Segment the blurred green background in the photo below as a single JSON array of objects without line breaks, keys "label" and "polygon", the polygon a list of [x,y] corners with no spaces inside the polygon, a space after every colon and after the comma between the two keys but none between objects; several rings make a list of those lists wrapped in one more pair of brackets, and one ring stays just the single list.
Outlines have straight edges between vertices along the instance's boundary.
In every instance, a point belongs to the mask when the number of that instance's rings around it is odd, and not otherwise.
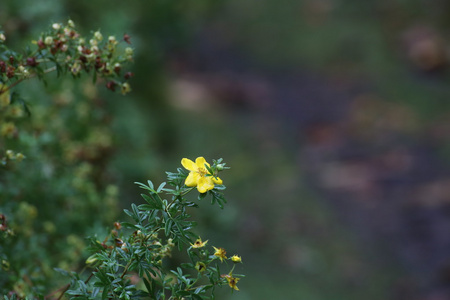
[{"label": "blurred green background", "polygon": [[[207,160],[223,157],[231,169],[221,176],[227,186],[228,204],[223,211],[206,203],[198,214],[200,235],[215,244],[242,255],[244,264],[239,271],[248,276],[239,282],[240,292],[231,294],[225,289],[219,296],[224,299],[448,299],[450,284],[449,157],[449,35],[450,5],[445,1],[338,1],[334,0],[272,1],[268,0],[190,1],[168,0],[142,1],[45,1],[15,0],[0,3],[0,19],[9,47],[22,47],[53,22],[65,22],[69,16],[83,32],[100,29],[105,36],[129,34],[136,54],[133,67],[132,93],[126,97],[109,93],[100,83],[97,98],[102,99],[98,105],[109,121],[101,126],[112,139],[106,160],[96,160],[93,165],[101,168],[94,180],[103,188],[111,184],[118,185],[121,208],[140,201],[139,190],[132,182],[164,181],[164,172],[178,169],[182,157],[206,156]],[[46,88],[31,82],[18,87],[35,111],[53,109],[51,98],[66,92],[77,97],[84,84],[69,85],[57,79]],[[69,112],[80,109],[76,100],[65,109],[74,127],[83,121]],[[78,215],[88,233],[105,225]],[[28,155],[25,168],[35,167],[38,174],[43,166],[33,161],[33,155]],[[78,136],[85,136],[92,127],[84,126]],[[42,200],[35,199],[40,218],[45,215],[39,206]],[[25,187],[41,184],[38,176]],[[108,223],[106,214],[101,222]]]}]

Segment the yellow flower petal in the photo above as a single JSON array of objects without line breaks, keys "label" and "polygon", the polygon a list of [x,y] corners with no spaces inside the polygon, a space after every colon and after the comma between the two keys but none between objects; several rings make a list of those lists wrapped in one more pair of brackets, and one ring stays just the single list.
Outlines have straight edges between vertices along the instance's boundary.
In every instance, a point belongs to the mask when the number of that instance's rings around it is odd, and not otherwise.
[{"label": "yellow flower petal", "polygon": [[214,184],[212,179],[213,178],[209,176],[207,177],[200,177],[198,181],[197,182],[197,188],[200,193],[204,193],[214,188]]},{"label": "yellow flower petal", "polygon": [[221,184],[224,182],[218,177],[214,178],[216,177],[211,177],[213,182],[216,184]]},{"label": "yellow flower petal", "polygon": [[232,288],[237,291],[239,291],[239,288],[237,286],[237,282],[241,279],[230,276],[227,276],[226,278],[230,287],[231,288]]},{"label": "yellow flower petal", "polygon": [[195,163],[191,160],[186,158],[183,158],[181,161],[182,166],[188,170],[191,171],[197,171],[197,167]]},{"label": "yellow flower petal", "polygon": [[198,181],[202,178],[199,174],[199,173],[191,171],[185,181],[185,185],[189,187],[194,187],[198,185]]},{"label": "yellow flower petal", "polygon": [[210,166],[210,164],[206,162],[205,158],[203,157],[198,157],[196,160],[195,164],[197,165],[197,168],[207,169],[205,167],[205,163],[209,168]]},{"label": "yellow flower petal", "polygon": [[195,266],[195,267],[200,273],[206,271],[206,267],[207,268],[205,264],[206,263],[201,262],[197,262]]},{"label": "yellow flower petal", "polygon": [[226,254],[226,250],[222,248],[217,248],[213,246],[213,247],[215,251],[214,255],[218,257],[221,261],[222,263],[223,261],[223,259],[227,259]]},{"label": "yellow flower petal", "polygon": [[205,246],[208,242],[208,240],[204,242],[202,242],[201,238],[199,238],[193,243],[195,244],[191,244],[192,248],[200,248]]}]

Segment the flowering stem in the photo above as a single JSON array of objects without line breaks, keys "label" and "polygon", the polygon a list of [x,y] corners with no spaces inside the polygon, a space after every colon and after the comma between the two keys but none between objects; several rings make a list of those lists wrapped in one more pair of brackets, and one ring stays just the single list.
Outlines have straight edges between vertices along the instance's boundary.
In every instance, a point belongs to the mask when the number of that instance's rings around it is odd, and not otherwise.
[{"label": "flowering stem", "polygon": [[[9,90],[26,79],[30,79],[36,77],[36,73],[33,73],[28,76],[29,77],[19,79],[5,88],[6,89],[2,90],[2,93],[7,91]],[[52,72],[57,70],[56,66],[55,66],[48,69],[44,70],[44,74],[45,74]]]}]

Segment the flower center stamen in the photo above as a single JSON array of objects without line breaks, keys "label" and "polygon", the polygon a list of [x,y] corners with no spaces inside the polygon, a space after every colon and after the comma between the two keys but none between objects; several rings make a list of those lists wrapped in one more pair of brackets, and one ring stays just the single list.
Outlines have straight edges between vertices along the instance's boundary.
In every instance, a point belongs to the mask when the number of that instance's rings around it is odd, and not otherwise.
[{"label": "flower center stamen", "polygon": [[198,168],[197,171],[201,177],[205,177],[206,173],[207,175],[207,170],[204,168]]}]

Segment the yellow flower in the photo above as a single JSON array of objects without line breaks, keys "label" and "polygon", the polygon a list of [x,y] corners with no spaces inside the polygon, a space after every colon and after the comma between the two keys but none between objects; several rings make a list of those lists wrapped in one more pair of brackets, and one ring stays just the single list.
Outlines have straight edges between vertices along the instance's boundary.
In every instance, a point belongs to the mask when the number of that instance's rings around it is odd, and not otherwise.
[{"label": "yellow flower", "polygon": [[0,134],[3,136],[5,136],[9,138],[15,137],[13,136],[16,135],[17,131],[17,129],[13,122],[7,122],[3,124],[0,129]]},{"label": "yellow flower", "polygon": [[0,107],[4,107],[9,105],[10,103],[10,94],[8,88],[7,90],[7,86],[1,83],[0,84]]},{"label": "yellow flower", "polygon": [[231,260],[235,263],[241,263],[242,261],[241,257],[237,255],[233,255],[231,258]]},{"label": "yellow flower", "polygon": [[201,248],[205,246],[207,244],[208,240],[204,242],[203,243],[200,237],[193,243],[195,244],[191,244],[192,248]]},{"label": "yellow flower", "polygon": [[237,282],[241,279],[233,277],[230,275],[226,275],[225,277],[227,280],[230,287],[231,288],[235,290],[239,291],[239,288],[237,286]]},{"label": "yellow flower", "polygon": [[198,271],[198,272],[202,273],[202,272],[206,271],[206,267],[205,263],[201,262],[197,262],[195,266],[195,267]]},{"label": "yellow flower", "polygon": [[192,160],[185,158],[182,159],[181,163],[183,167],[190,171],[188,176],[185,181],[185,185],[189,187],[193,187],[197,186],[197,188],[200,193],[204,193],[214,188],[214,184],[222,184],[222,180],[220,178],[212,176],[208,172],[206,166],[210,167],[210,166],[203,157],[198,157],[194,163]]},{"label": "yellow flower", "polygon": [[221,248],[219,248],[213,247],[215,251],[214,255],[220,258],[221,262],[223,262],[223,259],[227,259],[226,254],[226,253],[225,249]]}]

